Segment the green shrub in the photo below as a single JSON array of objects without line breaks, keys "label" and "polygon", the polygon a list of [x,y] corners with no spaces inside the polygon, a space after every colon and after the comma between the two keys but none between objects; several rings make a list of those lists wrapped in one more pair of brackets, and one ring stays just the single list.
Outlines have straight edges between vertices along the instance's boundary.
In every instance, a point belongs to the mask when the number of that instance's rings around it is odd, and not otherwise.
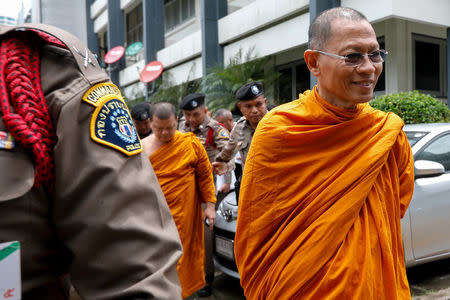
[{"label": "green shrub", "polygon": [[427,123],[431,123],[448,122],[450,119],[450,111],[446,105],[441,101],[429,95],[420,93],[417,91],[413,91],[409,92],[404,92],[376,97],[370,103],[371,106],[377,109],[387,112],[393,112],[403,119],[406,124]]}]

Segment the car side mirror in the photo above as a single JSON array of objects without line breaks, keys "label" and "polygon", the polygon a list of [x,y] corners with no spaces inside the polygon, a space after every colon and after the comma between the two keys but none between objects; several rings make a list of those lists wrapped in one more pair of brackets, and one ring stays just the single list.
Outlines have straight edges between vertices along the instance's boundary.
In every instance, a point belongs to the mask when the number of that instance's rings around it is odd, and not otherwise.
[{"label": "car side mirror", "polygon": [[445,169],[443,165],[440,163],[432,161],[426,160],[416,160],[414,164],[414,169],[415,177],[418,178],[425,177],[429,177],[441,175],[445,173]]}]

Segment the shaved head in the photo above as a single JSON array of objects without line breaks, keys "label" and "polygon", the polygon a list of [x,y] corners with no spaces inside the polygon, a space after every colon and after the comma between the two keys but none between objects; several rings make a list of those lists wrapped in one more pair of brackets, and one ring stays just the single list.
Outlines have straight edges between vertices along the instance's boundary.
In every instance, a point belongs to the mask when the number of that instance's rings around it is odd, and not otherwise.
[{"label": "shaved head", "polygon": [[364,20],[368,22],[367,18],[361,13],[351,8],[343,7],[338,7],[326,10],[325,10],[314,19],[309,28],[308,34],[309,40],[308,44],[310,49],[319,50],[324,49],[325,46],[330,39],[332,34],[331,29],[331,24],[336,20],[341,19],[345,19],[353,21],[360,21]]},{"label": "shaved head", "polygon": [[176,109],[171,103],[165,102],[160,102],[153,105],[150,118],[153,120],[155,115],[158,119],[162,120],[166,120],[170,118],[173,115],[175,119],[177,119],[176,114]]},{"label": "shaved head", "polygon": [[215,111],[214,118],[221,117],[232,118],[232,114],[229,110],[222,108]]}]

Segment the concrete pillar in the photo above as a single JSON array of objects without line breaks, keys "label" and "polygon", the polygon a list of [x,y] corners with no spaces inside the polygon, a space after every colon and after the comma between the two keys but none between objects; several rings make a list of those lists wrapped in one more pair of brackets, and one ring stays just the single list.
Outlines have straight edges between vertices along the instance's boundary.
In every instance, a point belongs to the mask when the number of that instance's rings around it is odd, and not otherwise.
[{"label": "concrete pillar", "polygon": [[[107,36],[107,40],[108,50],[120,45],[124,46],[125,42],[125,28],[124,13],[120,7],[120,1],[114,0],[108,0],[107,4],[108,14]],[[124,57],[114,64],[117,66],[115,69],[109,71],[109,75],[113,83],[119,86],[119,71],[124,68]]]},{"label": "concrete pillar", "polygon": [[94,31],[94,21],[91,17],[91,8],[90,10],[91,4],[96,0],[87,0],[85,1],[86,5],[86,23],[87,29],[86,27],[87,35],[87,45],[89,49],[90,49],[92,53],[98,56],[99,54],[99,48],[98,39],[96,34]]},{"label": "concrete pillar", "polygon": [[[340,0],[310,0],[309,5],[310,23],[323,11],[331,8],[340,6],[341,5]],[[311,90],[317,82],[317,80],[311,73],[310,76],[310,84]]]},{"label": "concrete pillar", "polygon": [[202,52],[203,74],[205,76],[209,68],[218,65],[223,65],[223,47],[219,44],[218,37],[218,20],[227,15],[227,0],[201,0],[201,19],[202,41]]},{"label": "concrete pillar", "polygon": [[145,62],[147,63],[153,61],[157,59],[157,52],[165,47],[165,42],[164,9],[164,0],[143,0],[143,40],[145,56]]}]

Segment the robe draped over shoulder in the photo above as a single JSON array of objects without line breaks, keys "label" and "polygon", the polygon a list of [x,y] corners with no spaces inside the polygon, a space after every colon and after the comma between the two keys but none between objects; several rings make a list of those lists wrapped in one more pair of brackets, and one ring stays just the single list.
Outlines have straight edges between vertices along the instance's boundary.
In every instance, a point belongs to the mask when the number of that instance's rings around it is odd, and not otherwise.
[{"label": "robe draped over shoulder", "polygon": [[183,254],[178,263],[177,269],[182,289],[182,298],[187,297],[205,285],[204,272],[204,232],[202,220],[202,202],[215,202],[215,191],[211,165],[205,150],[200,141],[193,133],[181,133],[177,131],[171,141],[157,149],[149,158],[157,177],[177,227],[183,247]]},{"label": "robe draped over shoulder", "polygon": [[414,186],[413,157],[409,143],[402,129],[404,124],[398,116],[373,109],[368,103],[360,104],[353,110],[342,109],[327,103],[315,89],[301,94],[299,99],[273,109],[260,122],[254,136],[245,167],[240,195],[235,250],[237,264],[243,289],[248,299],[410,299],[410,292],[405,270],[400,221],[411,200]]}]

